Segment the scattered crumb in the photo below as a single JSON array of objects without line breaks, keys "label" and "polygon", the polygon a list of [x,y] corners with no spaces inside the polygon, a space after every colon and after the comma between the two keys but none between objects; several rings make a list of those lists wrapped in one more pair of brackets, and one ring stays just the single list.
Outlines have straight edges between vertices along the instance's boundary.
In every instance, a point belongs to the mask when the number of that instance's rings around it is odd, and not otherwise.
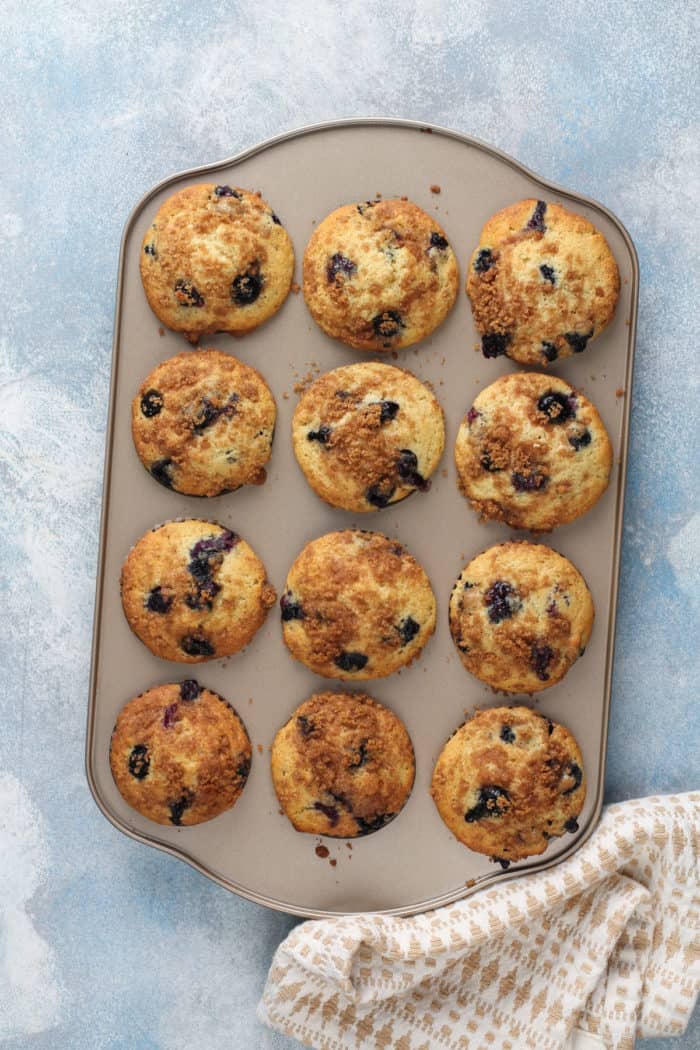
[{"label": "scattered crumb", "polygon": [[391,355],[392,359],[397,360],[399,356],[397,351],[393,350],[392,352],[391,350]]},{"label": "scattered crumb", "polygon": [[335,858],[331,858],[329,862],[330,866],[334,867],[337,865],[337,861]]},{"label": "scattered crumb", "polygon": [[282,397],[283,395],[283,399],[289,399],[290,394],[286,391],[284,391]]},{"label": "scattered crumb", "polygon": [[631,321],[630,319],[626,319],[625,321],[625,325],[629,327],[631,325]]},{"label": "scattered crumb", "polygon": [[263,754],[264,748],[262,744],[259,743],[255,746],[257,746],[257,750],[259,754]]},{"label": "scattered crumb", "polygon": [[346,842],[346,846],[350,851],[353,848],[351,843],[350,842]]},{"label": "scattered crumb", "polygon": [[298,294],[300,290],[300,286],[297,282],[293,282],[291,285],[291,291],[294,295]]},{"label": "scattered crumb", "polygon": [[430,187],[430,192],[434,194],[440,194],[441,192],[441,186],[438,184],[432,184]]},{"label": "scattered crumb", "polygon": [[319,858],[324,859],[328,858],[330,851],[326,846],[322,845],[317,845],[315,848],[315,853]]},{"label": "scattered crumb", "polygon": [[476,352],[480,352],[481,348],[480,344],[476,343],[473,346],[474,351]]},{"label": "scattered crumb", "polygon": [[446,356],[443,355],[440,362],[441,366],[444,366],[446,362]]},{"label": "scattered crumb", "polygon": [[468,879],[464,884],[466,888],[471,888],[476,885],[476,879]]},{"label": "scattered crumb", "polygon": [[441,476],[444,478],[448,478],[448,471],[446,468],[442,468],[441,472]]},{"label": "scattered crumb", "polygon": [[618,387],[615,392],[616,399],[617,398],[621,398],[625,396],[625,389],[621,387]]},{"label": "scattered crumb", "polygon": [[278,808],[278,814],[282,816],[285,816],[284,811],[282,808]]},{"label": "scattered crumb", "polygon": [[400,196],[400,200],[405,201],[409,200],[407,199],[409,198],[405,195]]},{"label": "scattered crumb", "polygon": [[260,190],[256,190],[258,191],[255,191],[255,196],[259,198],[262,198],[262,193]]},{"label": "scattered crumb", "polygon": [[421,133],[432,134],[432,128],[428,127],[424,127],[420,129]]},{"label": "scattered crumb", "polygon": [[251,705],[253,704],[253,699],[254,698],[250,697],[248,699],[248,704]]},{"label": "scattered crumb", "polygon": [[159,336],[163,337],[165,333],[164,329],[162,326],[158,328],[158,330]]},{"label": "scattered crumb", "polygon": [[629,282],[627,277],[625,277],[623,281],[623,284],[627,285]]},{"label": "scattered crumb", "polygon": [[378,199],[378,200],[382,199],[382,194],[378,192],[375,195],[376,199]]},{"label": "scattered crumb", "polygon": [[590,378],[591,381],[596,381],[597,377],[595,374],[591,374],[589,378]]}]

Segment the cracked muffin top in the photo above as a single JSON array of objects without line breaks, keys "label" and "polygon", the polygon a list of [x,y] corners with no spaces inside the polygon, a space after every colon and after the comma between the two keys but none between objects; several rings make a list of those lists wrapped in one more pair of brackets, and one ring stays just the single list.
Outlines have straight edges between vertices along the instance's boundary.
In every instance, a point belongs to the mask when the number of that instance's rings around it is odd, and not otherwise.
[{"label": "cracked muffin top", "polygon": [[240,336],[258,327],[281,307],[290,290],[294,263],[293,245],[278,217],[260,195],[237,187],[209,183],[189,186],[177,191],[161,205],[143,240],[140,261],[142,282],[149,305],[161,322],[196,343],[202,335],[221,331]]},{"label": "cracked muffin top", "polygon": [[364,680],[384,677],[409,664],[418,656],[435,628],[436,603],[429,579],[420,564],[397,542],[380,533],[355,530],[345,530],[326,534],[308,543],[291,566],[281,600],[283,636],[290,653],[316,673],[326,677],[347,680]]},{"label": "cracked muffin top", "polygon": [[547,546],[524,542],[510,541],[492,547],[478,555],[467,564],[454,586],[449,602],[449,619],[452,636],[465,668],[492,688],[512,693],[533,693],[549,688],[561,680],[585,649],[591,633],[594,616],[593,600],[584,579],[570,561]]},{"label": "cracked muffin top", "polygon": [[163,825],[194,825],[210,820],[234,805],[245,786],[251,765],[251,746],[245,726],[233,708],[223,698],[192,680],[156,686],[127,703],[118,716],[111,739],[110,764],[116,786],[127,803],[147,818]]},{"label": "cracked muffin top", "polygon": [[505,355],[522,364],[546,367],[552,362],[580,352],[607,327],[615,312],[620,286],[618,266],[604,236],[587,219],[557,204],[529,198],[504,208],[486,222],[468,267],[467,290],[485,358]]},{"label": "cracked muffin top", "polygon": [[231,492],[245,484],[262,484],[266,478],[265,466],[270,458],[277,409],[271,391],[258,371],[230,355],[214,349],[183,352],[159,364],[144,381],[132,403],[132,434],[137,453],[143,464],[155,479],[167,487],[187,495],[212,497]]},{"label": "cracked muffin top", "polygon": [[364,362],[336,369],[319,377],[303,394],[294,413],[292,429],[295,455],[310,485],[319,496],[331,505],[352,511],[370,512],[398,502],[417,490],[425,492],[444,449],[445,429],[443,412],[434,394],[410,372],[381,363]]},{"label": "cracked muffin top", "polygon": [[518,372],[502,376],[478,395],[459,428],[454,451],[460,490],[483,519],[501,521],[516,529],[544,532],[571,521],[588,511],[599,499],[608,485],[612,463],[612,449],[606,429],[596,409],[591,402],[562,379],[537,373]]},{"label": "cracked muffin top", "polygon": [[455,732],[445,745],[434,768],[431,794],[442,819],[459,841],[473,850],[490,856],[505,868],[513,861],[544,852],[551,838],[578,831],[577,819],[584,805],[586,789],[581,752],[575,739],[566,728],[525,707],[499,707],[478,712]]},{"label": "cracked muffin top", "polygon": [[396,350],[418,342],[440,325],[454,304],[458,288],[458,269],[455,255],[441,226],[417,205],[407,200],[387,199],[345,205],[332,212],[316,228],[305,250],[303,268],[304,298],[314,319],[324,332],[356,349],[374,352]]},{"label": "cracked muffin top", "polygon": [[297,831],[336,837],[357,837],[379,830],[392,820],[404,806],[413,785],[415,770],[413,747],[404,725],[393,712],[366,695],[327,692],[315,695],[299,706],[277,734],[272,747],[271,764],[274,787],[283,810]]},{"label": "cracked muffin top", "polygon": [[132,548],[122,568],[121,589],[123,609],[131,629],[154,654],[165,659],[190,663],[231,655],[247,645],[261,626],[277,597],[266,577],[265,567],[250,546],[235,533],[219,524],[202,520],[189,519],[165,523],[144,534]]}]

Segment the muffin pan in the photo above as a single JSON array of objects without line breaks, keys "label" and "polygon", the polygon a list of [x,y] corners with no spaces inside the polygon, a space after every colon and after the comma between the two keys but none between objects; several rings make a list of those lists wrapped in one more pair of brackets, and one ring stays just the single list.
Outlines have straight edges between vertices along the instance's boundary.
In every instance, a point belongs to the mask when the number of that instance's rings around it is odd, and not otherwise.
[{"label": "muffin pan", "polygon": [[[368,119],[325,124],[281,136],[228,160],[167,178],[144,197],[127,221],[120,256],[87,736],[87,775],[95,800],[107,818],[124,833],[181,858],[227,888],[258,903],[310,918],[368,910],[405,916],[447,904],[483,886],[557,863],[581,845],[593,830],[601,810],[611,681],[638,282],[635,249],[620,222],[602,206],[544,181],[498,151],[452,131],[405,121]],[[292,452],[291,419],[297,400],[294,386],[332,368],[371,357],[327,338],[310,317],[300,293],[292,294],[276,316],[247,337],[205,336],[199,346],[224,349],[260,370],[277,398],[278,424],[266,484],[208,500],[180,495],[158,485],[141,466],[130,438],[130,402],[154,365],[187,347],[183,337],[162,328],[146,302],[139,274],[140,243],[160,204],[179,187],[204,181],[235,184],[264,193],[293,237],[299,283],[302,254],[316,223],[342,203],[404,194],[438,218],[457,254],[461,286],[456,306],[443,325],[424,342],[380,359],[405,367],[432,384],[446,414],[447,445],[430,490],[373,514],[350,513],[326,506],[307,485]],[[459,424],[479,390],[516,365],[507,359],[485,360],[480,351],[464,286],[466,266],[485,220],[498,209],[525,196],[560,201],[591,219],[607,238],[621,270],[621,296],[613,323],[585,352],[549,368],[586,393],[599,409],[613,443],[615,461],[609,489],[591,512],[541,539],[572,560],[590,585],[597,618],[589,647],[561,683],[531,698],[497,696],[465,671],[449,634],[448,607],[451,588],[468,559],[503,538],[533,538],[498,524],[481,524],[458,490],[452,451]],[[326,839],[317,855],[320,839],[296,832],[279,810],[270,775],[269,750],[277,730],[297,706],[316,692],[346,687],[317,676],[292,659],[284,646],[277,608],[245,651],[193,667],[156,658],[131,634],[121,608],[118,573],[130,548],[149,527],[183,516],[210,519],[238,532],[254,545],[279,595],[292,562],[308,540],[344,526],[378,530],[403,542],[426,569],[438,600],[438,627],[419,660],[395,675],[349,688],[366,692],[398,713],[410,733],[416,753],[416,782],[401,815],[380,831],[353,841]],[[433,765],[448,736],[476,708],[510,702],[531,705],[572,730],[583,751],[589,789],[577,832],[552,841],[544,855],[514,864],[507,871],[457,842],[440,820],[429,794]],[[117,713],[126,701],[156,684],[192,677],[227,698],[243,718],[253,743],[253,763],[247,786],[233,810],[197,827],[161,827],[140,816],[122,800],[109,771],[109,744]]]}]

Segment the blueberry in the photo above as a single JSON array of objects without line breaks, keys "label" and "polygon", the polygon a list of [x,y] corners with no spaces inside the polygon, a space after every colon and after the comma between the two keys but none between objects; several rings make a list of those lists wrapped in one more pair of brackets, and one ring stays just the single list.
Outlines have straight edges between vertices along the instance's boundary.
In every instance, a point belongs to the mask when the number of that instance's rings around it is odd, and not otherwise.
[{"label": "blueberry", "polygon": [[337,667],[346,672],[354,672],[362,670],[366,665],[368,661],[367,655],[359,652],[349,651],[342,651],[334,660]]},{"label": "blueberry", "polygon": [[220,411],[209,398],[205,397],[201,399],[198,409],[193,415],[194,431],[200,433],[215,422],[219,417]]},{"label": "blueberry", "polygon": [[142,414],[147,418],[151,418],[159,414],[163,408],[164,400],[163,395],[158,391],[154,389],[149,389],[142,397],[140,403],[140,409]]},{"label": "blueberry", "polygon": [[183,701],[192,701],[196,700],[200,692],[200,686],[196,680],[185,680],[180,683],[180,696]]},{"label": "blueberry", "polygon": [[521,610],[522,604],[516,591],[508,582],[497,580],[490,586],[484,597],[484,602],[487,608],[490,622],[496,624],[510,618]]},{"label": "blueberry", "polygon": [[592,436],[588,429],[585,429],[580,433],[569,434],[568,439],[569,443],[576,451],[591,444]]},{"label": "blueberry", "polygon": [[307,435],[307,440],[312,441],[317,441],[323,445],[327,444],[331,436],[332,430],[328,425],[322,424],[317,431],[310,430]]},{"label": "blueberry", "polygon": [[503,468],[494,465],[489,452],[485,451],[481,453],[480,462],[481,467],[488,472],[500,472]]},{"label": "blueberry", "polygon": [[372,324],[377,337],[383,339],[391,339],[397,336],[404,325],[401,315],[396,311],[392,310],[388,310],[376,315],[373,319]]},{"label": "blueberry", "polygon": [[370,834],[380,829],[393,820],[396,815],[395,813],[381,813],[369,819],[355,816],[356,822],[361,835],[365,835]]},{"label": "blueberry", "polygon": [[365,493],[365,497],[370,504],[380,509],[386,507],[391,500],[395,492],[395,487],[388,481],[376,483],[369,487]]},{"label": "blueberry", "polygon": [[585,350],[587,343],[593,335],[593,328],[588,334],[573,332],[564,333],[564,337],[571,347],[574,353],[579,353]]},{"label": "blueberry", "polygon": [[191,807],[194,800],[194,794],[188,790],[176,800],[168,804],[170,812],[170,817],[172,825],[180,826],[182,822],[182,816],[185,810]]},{"label": "blueberry", "polygon": [[130,774],[137,779],[141,780],[148,776],[150,769],[150,758],[148,752],[148,748],[144,745],[140,744],[133,747],[130,753],[128,763],[128,769]]},{"label": "blueberry", "polygon": [[546,646],[532,646],[531,653],[531,664],[539,680],[544,681],[548,681],[550,676],[548,671],[549,665],[554,657],[554,652],[550,647]]},{"label": "blueberry", "polygon": [[581,769],[577,763],[571,762],[565,769],[562,774],[562,777],[571,777],[574,781],[573,785],[569,788],[562,792],[562,795],[567,795],[572,793],[579,788],[582,782],[583,775]]},{"label": "blueberry", "polygon": [[507,870],[510,867],[511,861],[507,859],[494,856],[490,858],[494,863],[499,864],[503,870]]},{"label": "blueberry", "polygon": [[394,420],[399,410],[399,404],[393,401],[388,400],[384,400],[380,402],[381,407],[380,412],[380,423],[383,424]]},{"label": "blueberry", "polygon": [[219,534],[210,536],[198,541],[189,551],[191,560],[188,566],[188,570],[196,579],[204,581],[210,577],[212,572],[211,559],[219,560],[218,555],[226,553],[232,549],[240,542],[240,538],[232,531],[225,529]]},{"label": "blueberry", "polygon": [[546,264],[544,264],[539,267],[542,276],[544,280],[549,282],[554,286],[556,282],[556,278],[554,269],[550,266]]},{"label": "blueberry", "polygon": [[485,273],[494,265],[495,261],[491,249],[481,249],[478,254],[474,262],[474,270],[478,273]]},{"label": "blueberry", "polygon": [[574,400],[559,392],[551,390],[545,393],[538,399],[537,404],[538,411],[546,415],[550,422],[558,424],[564,423],[575,415],[575,404]]},{"label": "blueberry", "polygon": [[164,728],[169,729],[173,727],[177,721],[175,717],[178,707],[177,701],[164,708],[163,720],[162,720]]},{"label": "blueberry", "polygon": [[181,649],[189,656],[215,656],[215,648],[211,643],[200,635],[186,635],[181,639],[180,644]]},{"label": "blueberry", "polygon": [[512,473],[512,484],[516,491],[521,492],[539,491],[545,488],[549,479],[542,471],[533,471],[526,475],[518,472]]},{"label": "blueberry", "polygon": [[297,716],[296,722],[299,728],[300,733],[303,739],[307,739],[312,735],[316,728],[315,724],[304,715]]},{"label": "blueberry", "polygon": [[507,725],[503,725],[501,729],[500,735],[500,739],[505,742],[510,744],[515,741],[515,734],[511,726]]},{"label": "blueberry", "polygon": [[150,468],[150,473],[153,478],[162,485],[168,488],[173,488],[172,469],[174,465],[174,461],[170,458],[162,458],[153,463]]},{"label": "blueberry", "polygon": [[554,726],[553,722],[549,719],[547,719],[548,729],[548,735],[550,735],[551,736],[553,732]]},{"label": "blueberry", "polygon": [[564,827],[567,832],[574,833],[579,830],[579,825],[575,818],[570,818],[565,822]]},{"label": "blueberry", "polygon": [[163,594],[161,586],[155,586],[149,593],[146,598],[144,605],[151,612],[165,614],[169,611],[173,601],[173,596],[168,594]]},{"label": "blueberry", "polygon": [[397,464],[397,472],[402,480],[415,487],[422,490],[427,490],[429,484],[418,471],[418,460],[416,455],[411,449],[402,449],[399,453]]},{"label": "blueberry", "polygon": [[542,341],[541,345],[542,347],[542,353],[545,359],[550,363],[556,360],[558,356],[558,349],[554,343],[546,341]]},{"label": "blueberry", "polygon": [[314,809],[324,814],[329,821],[332,827],[334,827],[338,824],[340,815],[337,808],[318,801],[314,803]]},{"label": "blueberry", "polygon": [[340,252],[336,252],[330,259],[327,265],[326,272],[327,281],[331,283],[335,282],[337,277],[350,278],[357,272],[357,265],[351,260]]},{"label": "blueberry", "polygon": [[403,618],[396,629],[402,641],[402,646],[410,643],[420,630],[420,625],[410,616]]},{"label": "blueberry", "polygon": [[264,284],[264,280],[260,272],[260,264],[256,261],[243,273],[236,276],[233,280],[231,286],[231,299],[238,306],[250,305],[258,299]]},{"label": "blueberry", "polygon": [[196,591],[188,593],[184,599],[187,606],[191,609],[198,611],[205,609],[211,610],[213,606],[213,601],[216,595],[221,589],[220,585],[212,579],[197,580]]},{"label": "blueberry", "polygon": [[270,213],[271,217],[274,224],[281,226],[283,225],[279,217],[278,217],[276,213],[272,212]]},{"label": "blueberry", "polygon": [[434,231],[431,233],[430,240],[430,246],[443,251],[449,247],[448,242],[444,236]]},{"label": "blueberry", "polygon": [[246,781],[249,775],[251,767],[251,761],[249,757],[244,757],[237,766],[236,770],[236,774],[239,780]]},{"label": "blueberry", "polygon": [[546,228],[544,222],[544,217],[547,206],[545,201],[538,200],[535,208],[531,217],[526,224],[526,229],[535,230],[533,231],[544,233]]},{"label": "blueberry", "polygon": [[150,255],[154,258],[157,258],[157,251],[154,243],[150,243],[144,246],[144,254]]},{"label": "blueberry", "polygon": [[495,785],[481,787],[476,805],[466,812],[464,818],[466,822],[472,823],[488,817],[500,817],[508,808],[510,801],[509,793],[504,788]]},{"label": "blueberry", "polygon": [[507,346],[510,341],[510,336],[506,333],[492,332],[494,333],[488,333],[482,336],[482,352],[484,357],[489,358],[494,358],[505,354]]},{"label": "blueberry", "polygon": [[305,614],[301,604],[298,600],[293,599],[289,594],[283,594],[280,600],[281,612],[282,621],[301,620],[305,618]]},{"label": "blueberry", "polygon": [[242,199],[241,193],[227,185],[220,185],[215,187],[214,192],[217,197],[233,197],[238,199]]},{"label": "blueberry", "polygon": [[471,425],[480,415],[479,411],[472,406],[469,410],[466,418],[468,423]]},{"label": "blueberry", "polygon": [[356,760],[350,763],[349,768],[352,769],[358,769],[364,766],[368,757],[367,744],[367,740],[362,740],[357,751],[357,756]]},{"label": "blueberry", "polygon": [[360,215],[364,215],[366,210],[375,206],[376,201],[366,201],[357,205],[357,210]]},{"label": "blueberry", "polygon": [[180,279],[174,285],[175,296],[180,306],[187,307],[203,307],[205,304],[205,299],[190,280]]}]

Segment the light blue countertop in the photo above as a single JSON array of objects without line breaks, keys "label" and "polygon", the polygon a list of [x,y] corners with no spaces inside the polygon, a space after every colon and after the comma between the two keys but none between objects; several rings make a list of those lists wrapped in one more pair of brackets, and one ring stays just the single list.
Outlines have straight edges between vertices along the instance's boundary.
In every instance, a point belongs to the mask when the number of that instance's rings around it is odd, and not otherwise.
[{"label": "light blue countertop", "polygon": [[[88,791],[82,763],[117,258],[122,227],[133,205],[151,185],[173,171],[225,158],[267,137],[311,122],[355,115],[395,115],[446,125],[493,143],[545,177],[602,201],[624,221],[638,248],[642,277],[634,403],[606,797],[610,800],[697,788],[698,560],[698,296],[692,280],[698,241],[698,101],[691,59],[699,29],[692,5],[562,0],[558,3],[394,2],[231,3],[38,0],[3,8],[0,74],[4,134],[1,195],[0,446],[3,629],[0,755],[0,1042],[13,1050],[222,1050],[297,1046],[256,1023],[255,1008],[273,950],[295,921],[238,899],[178,861],[125,838],[101,817]],[[686,1037],[643,1046],[700,1048],[698,1014]]]}]

